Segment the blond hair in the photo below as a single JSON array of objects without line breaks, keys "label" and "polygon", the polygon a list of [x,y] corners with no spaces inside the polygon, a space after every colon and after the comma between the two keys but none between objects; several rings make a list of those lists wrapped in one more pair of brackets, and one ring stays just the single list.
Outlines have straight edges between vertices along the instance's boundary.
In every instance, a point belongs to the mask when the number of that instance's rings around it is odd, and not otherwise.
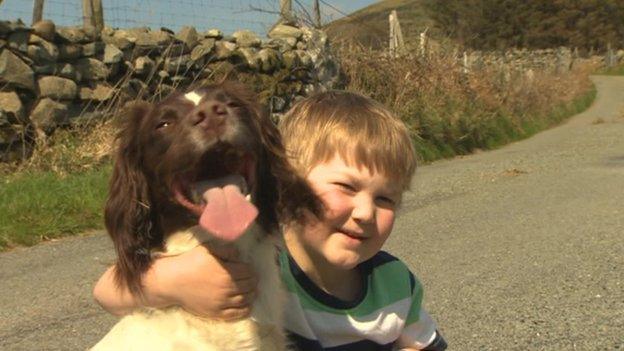
[{"label": "blond hair", "polygon": [[332,159],[335,155],[339,155],[347,164],[367,168],[374,173],[379,172],[397,184],[404,190],[408,189],[416,167],[416,157],[409,133],[405,125],[380,103],[357,93],[342,91],[330,91],[317,94],[299,101],[282,117],[279,126],[290,161],[298,172],[305,177],[314,166]]}]

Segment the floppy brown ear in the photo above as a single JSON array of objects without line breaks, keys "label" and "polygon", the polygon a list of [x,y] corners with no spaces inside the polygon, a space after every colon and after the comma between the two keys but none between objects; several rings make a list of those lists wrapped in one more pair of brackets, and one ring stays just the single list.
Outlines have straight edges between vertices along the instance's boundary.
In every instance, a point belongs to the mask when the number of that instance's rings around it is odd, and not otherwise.
[{"label": "floppy brown ear", "polygon": [[121,130],[117,136],[117,147],[114,166],[109,186],[109,193],[105,209],[105,225],[115,247],[117,255],[116,274],[117,283],[128,288],[135,294],[141,294],[141,274],[145,272],[151,263],[150,249],[162,241],[162,236],[158,218],[153,210],[147,178],[141,167],[142,161],[142,151],[139,136],[141,121],[148,115],[152,108],[149,103],[134,103],[123,115]]},{"label": "floppy brown ear", "polygon": [[302,222],[308,218],[306,214],[314,214],[317,218],[321,218],[323,213],[323,206],[321,201],[304,178],[298,175],[288,161],[286,155],[279,131],[276,126],[271,120],[267,112],[258,108],[260,133],[263,146],[262,155],[258,165],[257,184],[262,184],[257,191],[257,203],[261,208],[259,213],[268,213],[274,216],[260,219],[261,224],[275,228],[279,223],[288,223],[293,221]]}]

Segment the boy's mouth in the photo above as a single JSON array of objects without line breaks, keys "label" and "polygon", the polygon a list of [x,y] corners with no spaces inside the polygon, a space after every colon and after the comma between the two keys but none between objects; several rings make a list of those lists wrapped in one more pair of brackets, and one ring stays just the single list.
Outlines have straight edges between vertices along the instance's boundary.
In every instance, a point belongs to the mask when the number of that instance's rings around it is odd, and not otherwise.
[{"label": "boy's mouth", "polygon": [[337,231],[342,234],[349,237],[350,238],[360,241],[367,239],[367,238],[364,233],[359,233],[347,230],[342,229],[338,229]]}]

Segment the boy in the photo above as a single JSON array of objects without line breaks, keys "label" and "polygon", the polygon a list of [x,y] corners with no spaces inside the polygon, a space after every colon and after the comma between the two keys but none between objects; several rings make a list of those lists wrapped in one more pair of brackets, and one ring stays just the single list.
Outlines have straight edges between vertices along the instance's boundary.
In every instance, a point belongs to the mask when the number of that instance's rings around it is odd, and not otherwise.
[{"label": "boy", "polygon": [[[306,177],[325,205],[325,218],[311,220],[306,226],[290,223],[284,223],[285,250],[280,253],[279,259],[283,281],[288,293],[285,324],[292,341],[299,350],[445,350],[446,344],[435,328],[435,324],[421,307],[422,287],[405,265],[394,257],[380,250],[390,233],[404,191],[408,188],[416,166],[415,155],[406,127],[381,105],[364,96],[347,92],[332,91],[318,94],[298,102],[283,119],[280,128],[289,157],[297,172]],[[157,261],[144,277],[146,295],[139,299],[114,286],[110,268],[100,280],[94,292],[96,298],[108,311],[123,315],[140,304],[157,307],[179,304],[191,312],[218,318],[230,319],[245,316],[253,296],[255,281],[248,268],[236,261],[235,254],[225,248],[211,248],[213,255],[206,255],[206,249],[202,247],[178,257],[178,261]]]}]

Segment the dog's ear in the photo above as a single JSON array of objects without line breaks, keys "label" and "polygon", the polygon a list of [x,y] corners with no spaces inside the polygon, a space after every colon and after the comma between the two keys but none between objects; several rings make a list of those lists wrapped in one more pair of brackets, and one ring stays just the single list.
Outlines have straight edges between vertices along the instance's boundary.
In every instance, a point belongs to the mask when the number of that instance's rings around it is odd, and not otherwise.
[{"label": "dog's ear", "polygon": [[321,201],[304,178],[297,174],[288,161],[286,155],[279,131],[266,110],[257,109],[260,132],[263,145],[261,159],[258,163],[256,179],[259,186],[257,190],[257,204],[260,208],[260,214],[269,214],[273,217],[260,218],[260,224],[276,229],[279,223],[289,223],[293,221],[302,222],[309,218],[310,213],[320,219],[323,215],[323,206]]},{"label": "dog's ear", "polygon": [[150,250],[156,240],[163,235],[159,232],[158,218],[153,210],[146,175],[141,168],[143,151],[141,147],[140,132],[141,126],[153,107],[149,103],[139,102],[127,107],[122,115],[120,132],[117,136],[117,146],[115,161],[109,186],[109,194],[105,208],[105,225],[117,251],[116,280],[119,285],[126,286],[135,294],[141,294],[141,274],[147,270],[151,261]]}]

